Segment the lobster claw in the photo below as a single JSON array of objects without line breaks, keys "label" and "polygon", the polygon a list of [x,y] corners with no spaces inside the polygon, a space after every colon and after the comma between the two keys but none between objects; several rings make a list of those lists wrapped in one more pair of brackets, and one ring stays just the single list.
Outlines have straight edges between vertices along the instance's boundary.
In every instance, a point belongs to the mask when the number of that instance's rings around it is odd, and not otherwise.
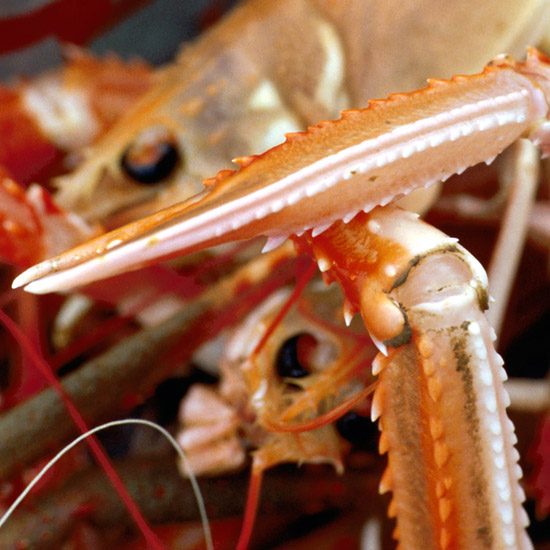
[{"label": "lobster claw", "polygon": [[429,186],[480,162],[488,162],[517,139],[526,134],[536,140],[547,139],[535,131],[547,122],[548,106],[546,95],[550,70],[548,59],[532,50],[524,64],[508,59],[487,67],[481,74],[444,81],[430,81],[428,88],[407,94],[396,94],[383,101],[374,101],[365,109],[344,112],[339,120],[321,123],[306,132],[288,135],[286,141],[261,155],[241,159],[241,168],[235,172],[223,171],[208,182],[208,188],[193,198],[123,227],[31,268],[15,279],[14,287],[26,285],[27,290],[37,293],[61,291],[166,259],[232,241],[266,235],[278,241],[313,228],[314,237],[338,220],[349,222],[360,211],[368,212],[418,188]]}]

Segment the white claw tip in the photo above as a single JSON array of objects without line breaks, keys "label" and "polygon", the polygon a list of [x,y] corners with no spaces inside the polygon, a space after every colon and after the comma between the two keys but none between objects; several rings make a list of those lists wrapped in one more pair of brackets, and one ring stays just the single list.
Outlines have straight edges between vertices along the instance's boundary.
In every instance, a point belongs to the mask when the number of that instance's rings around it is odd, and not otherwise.
[{"label": "white claw tip", "polygon": [[45,264],[37,264],[20,274],[13,280],[12,284],[12,288],[14,289],[22,287],[43,276],[51,272],[51,269],[45,269]]},{"label": "white claw tip", "polygon": [[382,341],[370,334],[371,339],[380,352],[385,356],[389,355],[388,354],[387,351],[387,347]]},{"label": "white claw tip", "polygon": [[371,406],[371,420],[372,422],[376,422],[381,415],[382,411],[382,409],[380,401],[377,397],[376,393],[375,393]]},{"label": "white claw tip", "polygon": [[312,237],[314,238],[318,236],[328,229],[332,224],[333,223],[328,223],[330,224],[325,224],[320,226],[314,227],[312,231]]},{"label": "white claw tip", "polygon": [[372,364],[372,374],[375,376],[379,374],[383,369],[384,365],[380,359],[378,355],[373,361]]},{"label": "white claw tip", "polygon": [[329,270],[331,266],[331,262],[327,260],[324,258],[319,258],[317,263],[321,272],[325,272]]},{"label": "white claw tip", "polygon": [[349,327],[354,316],[354,312],[350,310],[345,309],[343,313],[344,315],[345,324]]},{"label": "white claw tip", "polygon": [[262,253],[270,252],[282,244],[287,238],[287,236],[269,236],[262,250]]},{"label": "white claw tip", "polygon": [[[49,278],[41,278],[27,283],[23,282],[12,288],[18,288],[24,285],[24,290],[27,292],[39,295],[57,291],[49,286]],[[15,285],[16,281],[12,284]]]},{"label": "white claw tip", "polygon": [[21,287],[26,283],[25,279],[26,278],[22,276],[25,275],[22,273],[15,278],[12,283],[12,289],[16,289]]}]

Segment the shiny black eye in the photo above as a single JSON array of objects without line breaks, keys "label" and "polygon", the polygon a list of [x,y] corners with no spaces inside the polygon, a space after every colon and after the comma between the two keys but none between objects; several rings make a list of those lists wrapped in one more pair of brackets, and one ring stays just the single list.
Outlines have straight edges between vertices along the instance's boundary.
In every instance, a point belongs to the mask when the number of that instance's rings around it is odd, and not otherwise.
[{"label": "shiny black eye", "polygon": [[336,421],[336,427],[339,434],[356,448],[366,450],[376,450],[376,437],[378,430],[375,423],[371,421],[368,417],[363,416],[351,410]]},{"label": "shiny black eye", "polygon": [[276,366],[278,374],[282,378],[302,378],[310,374],[309,361],[309,357],[311,352],[316,345],[316,340],[312,335],[305,333],[300,333],[286,340],[279,349],[276,360]]},{"label": "shiny black eye", "polygon": [[178,150],[175,145],[175,141],[166,130],[153,129],[148,130],[138,137],[124,152],[121,159],[121,167],[127,175],[139,183],[150,184],[158,183],[170,176],[180,160]]}]

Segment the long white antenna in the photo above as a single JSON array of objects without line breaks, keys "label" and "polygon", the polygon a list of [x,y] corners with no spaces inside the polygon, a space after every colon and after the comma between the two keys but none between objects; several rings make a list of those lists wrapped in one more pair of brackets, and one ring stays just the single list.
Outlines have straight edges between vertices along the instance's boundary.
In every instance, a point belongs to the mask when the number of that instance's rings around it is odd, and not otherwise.
[{"label": "long white antenna", "polygon": [[112,421],[96,427],[81,435],[75,439],[60,451],[45,465],[8,509],[0,519],[0,528],[2,527],[14,511],[44,475],[62,456],[86,438],[100,431],[116,426],[131,424],[139,424],[148,426],[158,431],[166,437],[178,454],[182,461],[188,474],[197,503],[205,537],[205,545],[207,550],[214,550],[210,527],[204,503],[198,483],[189,466],[188,460],[185,454],[172,435],[165,429],[161,426],[153,422],[140,419],[121,419],[123,420]]}]

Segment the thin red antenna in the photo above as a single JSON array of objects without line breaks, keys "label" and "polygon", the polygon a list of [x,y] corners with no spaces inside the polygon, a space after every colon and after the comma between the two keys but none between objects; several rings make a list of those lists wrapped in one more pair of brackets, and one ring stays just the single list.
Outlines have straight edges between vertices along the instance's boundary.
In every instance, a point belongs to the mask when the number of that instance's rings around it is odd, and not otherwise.
[{"label": "thin red antenna", "polygon": [[[21,347],[23,351],[31,360],[48,382],[59,395],[78,429],[83,434],[89,431],[87,424],[72,400],[37,349],[29,340],[17,324],[0,309],[0,321],[9,331]],[[92,453],[105,472],[137,526],[142,533],[150,548],[154,550],[166,550],[166,548],[154,533],[129,493],[118,474],[112,465],[104,450],[95,436],[91,436],[86,441]]]},{"label": "thin red antenna", "polygon": [[248,358],[253,359],[260,352],[279,324],[288,312],[291,307],[296,301],[306,286],[313,276],[317,268],[316,264],[311,262],[299,278],[294,289],[286,301],[270,324],[260,340]]},{"label": "thin red antenna", "polygon": [[251,536],[257,512],[263,475],[263,468],[253,464],[251,476],[248,491],[244,517],[241,532],[236,546],[236,550],[246,550],[250,541]]},{"label": "thin red antenna", "polygon": [[[242,529],[236,546],[236,550],[246,550],[250,540],[257,512],[263,475],[263,469],[253,462],[250,483],[248,490]],[[300,276],[292,292],[268,327],[260,340],[248,358],[253,359],[261,350],[278,325],[298,298],[316,271],[317,267],[312,261]]]}]

